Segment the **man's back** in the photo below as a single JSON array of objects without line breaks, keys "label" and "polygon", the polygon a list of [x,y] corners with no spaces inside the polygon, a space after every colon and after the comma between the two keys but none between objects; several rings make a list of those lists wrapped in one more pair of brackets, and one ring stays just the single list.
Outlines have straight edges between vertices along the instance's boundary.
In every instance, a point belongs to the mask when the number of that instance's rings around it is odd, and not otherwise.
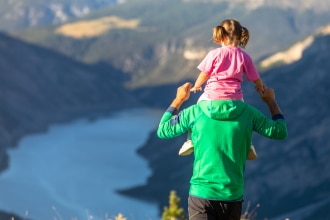
[{"label": "man's back", "polygon": [[192,132],[191,137],[194,147],[194,154],[195,158],[192,178],[191,179],[190,195],[203,198],[226,201],[232,201],[241,199],[243,195],[244,185],[244,178],[243,176],[247,154],[250,148],[253,130],[269,138],[278,139],[286,137],[286,132],[284,120],[271,120],[254,108],[241,101],[231,100],[219,100],[217,101],[202,101],[182,111],[177,121],[171,123],[164,134],[159,134],[160,136],[175,137],[188,130]]}]

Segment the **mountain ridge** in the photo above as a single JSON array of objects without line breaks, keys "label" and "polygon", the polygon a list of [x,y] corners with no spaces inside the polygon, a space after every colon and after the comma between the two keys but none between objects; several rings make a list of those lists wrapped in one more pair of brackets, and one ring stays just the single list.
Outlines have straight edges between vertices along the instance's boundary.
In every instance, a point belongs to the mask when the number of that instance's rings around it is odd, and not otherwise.
[{"label": "mountain ridge", "polygon": [[[315,30],[329,23],[330,15],[326,13],[319,13],[312,11],[300,11],[262,5],[264,6],[248,11],[243,5],[239,4],[231,9],[228,2],[222,2],[202,3],[198,1],[180,2],[171,0],[155,2],[134,1],[122,4],[117,4],[89,14],[81,18],[52,26],[34,28],[20,32],[12,33],[12,35],[26,41],[57,51],[82,62],[91,63],[105,62],[114,66],[132,77],[125,87],[131,89],[151,85],[172,83],[196,76],[196,68],[198,59],[204,55],[211,49],[215,47],[211,40],[211,29],[225,18],[232,17],[241,21],[242,25],[249,29],[251,38],[246,50],[257,61],[287,47],[311,34]],[[117,18],[116,24],[117,28],[111,28],[99,35],[95,36],[76,39],[58,33],[57,31],[63,27],[78,22],[90,22],[108,17],[113,17]],[[118,19],[125,22],[137,19],[138,23],[134,28],[118,28]]]},{"label": "mountain ridge", "polygon": [[[93,11],[119,4],[132,5],[136,5],[140,3],[147,4],[152,4],[152,1],[146,0],[142,1],[126,0],[96,0],[92,1],[84,0],[72,0],[68,1],[58,0],[49,0],[51,1],[39,0],[33,1],[29,0],[23,1],[13,0],[9,1],[5,0],[0,0],[0,30],[5,31],[10,31],[26,29],[33,27],[60,23],[86,15]],[[270,7],[282,9],[288,9],[298,11],[310,11],[318,13],[322,13],[330,10],[329,2],[325,0],[319,0],[317,4],[312,0],[303,1],[299,0],[291,1],[283,0],[279,1],[273,0],[248,0],[250,1],[234,0],[230,1],[226,0],[181,0],[180,2],[187,4],[193,3],[214,4],[227,4],[230,10],[239,6],[244,6],[244,9],[250,11],[263,7]]]},{"label": "mountain ridge", "polygon": [[330,25],[327,25],[317,30],[315,34],[311,35],[304,39],[296,43],[289,48],[287,50],[278,52],[274,54],[269,57],[262,60],[259,64],[260,68],[265,69],[269,68],[275,65],[288,64],[298,61],[302,56],[304,50],[312,44],[316,37],[320,36],[329,35],[330,33]]}]

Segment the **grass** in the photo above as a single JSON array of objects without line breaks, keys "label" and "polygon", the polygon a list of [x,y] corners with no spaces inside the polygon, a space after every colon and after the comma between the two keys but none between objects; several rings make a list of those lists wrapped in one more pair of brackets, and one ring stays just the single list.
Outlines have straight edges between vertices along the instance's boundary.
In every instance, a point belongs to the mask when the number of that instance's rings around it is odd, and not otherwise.
[{"label": "grass", "polygon": [[[164,210],[161,219],[164,220],[183,220],[187,219],[187,215],[180,206],[180,201],[181,201],[180,197],[177,196],[175,191],[173,189],[170,193],[169,200],[169,205],[168,207],[164,207]],[[252,220],[256,219],[257,214],[257,210],[260,206],[260,204],[258,204],[250,210],[251,206],[251,202],[248,202],[247,206],[244,212],[241,216],[241,220]],[[107,213],[102,219],[103,220],[128,220],[122,213],[118,213],[118,215],[113,217],[109,217]],[[54,220],[65,220],[55,206],[53,206],[52,209],[55,215],[51,218]],[[86,220],[96,220],[93,215],[86,213]],[[28,220],[28,211],[26,211],[23,220]],[[76,217],[73,217],[69,220],[80,220]],[[10,220],[14,220],[16,219],[12,216]],[[99,218],[96,219],[100,220]]]},{"label": "grass", "polygon": [[251,220],[256,219],[257,213],[257,211],[256,211],[258,207],[259,209],[260,205],[261,204],[257,204],[251,211],[249,210],[251,206],[251,202],[248,202],[245,212],[242,214],[241,219],[242,220]]}]

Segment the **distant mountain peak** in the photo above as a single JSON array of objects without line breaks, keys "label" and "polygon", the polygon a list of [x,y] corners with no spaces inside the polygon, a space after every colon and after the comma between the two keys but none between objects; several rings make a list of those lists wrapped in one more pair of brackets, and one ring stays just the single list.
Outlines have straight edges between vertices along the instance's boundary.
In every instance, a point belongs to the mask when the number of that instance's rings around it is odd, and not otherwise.
[{"label": "distant mountain peak", "polygon": [[279,63],[288,64],[293,63],[301,58],[304,51],[307,48],[314,42],[315,38],[315,37],[320,36],[330,35],[330,25],[325,26],[319,29],[313,34],[300,41],[299,41],[287,49],[288,50],[281,51],[272,55],[260,62],[260,67],[264,69],[267,69],[276,64],[281,64]]},{"label": "distant mountain peak", "polygon": [[126,1],[120,0],[95,0],[93,1],[87,0],[23,0],[25,1],[18,0],[0,0],[0,21],[0,31],[15,31],[25,29],[31,27],[41,26],[45,25],[58,24],[69,21],[71,19],[81,17],[88,14],[93,11],[101,9],[107,6],[124,3]]},{"label": "distant mountain peak", "polygon": [[[53,23],[62,23],[67,21],[68,19],[69,21],[69,16],[66,11],[64,7],[64,5],[56,3],[50,3],[48,7],[49,7],[49,9],[54,16],[53,21]],[[90,13],[91,9],[87,6],[82,6],[80,9],[79,7],[75,5],[71,5],[70,7],[69,5],[69,10],[73,16],[78,17],[80,17],[89,13]]]}]

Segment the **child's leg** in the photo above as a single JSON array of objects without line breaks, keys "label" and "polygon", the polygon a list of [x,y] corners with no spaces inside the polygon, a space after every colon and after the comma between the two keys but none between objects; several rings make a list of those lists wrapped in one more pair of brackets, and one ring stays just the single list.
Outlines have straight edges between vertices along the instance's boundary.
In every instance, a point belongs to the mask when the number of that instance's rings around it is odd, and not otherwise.
[{"label": "child's leg", "polygon": [[247,160],[256,160],[257,158],[257,154],[253,145],[252,146],[252,142],[250,148],[247,158]]},{"label": "child's leg", "polygon": [[194,148],[193,150],[193,145],[191,139],[191,133],[192,132],[188,131],[187,141],[182,145],[181,149],[180,149],[178,154],[181,156],[185,156],[189,155],[193,152]]},{"label": "child's leg", "polygon": [[[191,132],[189,129],[188,133],[187,140],[182,146],[180,149],[178,154],[181,156],[186,156],[191,154],[194,150],[193,145],[191,139]],[[211,100],[205,95],[207,94],[203,93],[202,94],[199,98],[197,102],[197,103],[204,100]]]}]

